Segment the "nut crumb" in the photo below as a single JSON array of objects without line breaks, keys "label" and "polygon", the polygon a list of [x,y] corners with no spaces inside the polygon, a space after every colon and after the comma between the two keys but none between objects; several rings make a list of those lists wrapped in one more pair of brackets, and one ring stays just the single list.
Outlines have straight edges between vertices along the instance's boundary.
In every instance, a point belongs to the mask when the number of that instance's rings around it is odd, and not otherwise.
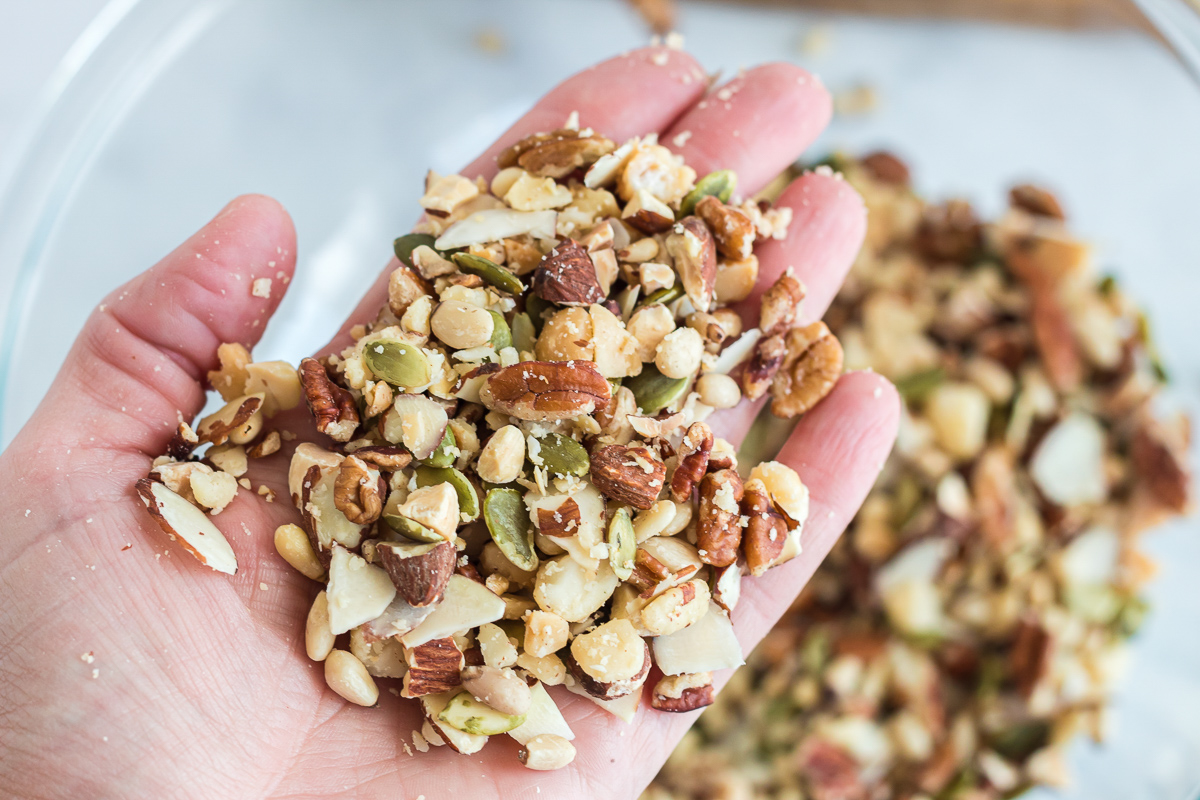
[{"label": "nut crumb", "polygon": [[264,299],[269,299],[271,294],[272,282],[271,278],[264,277],[256,279],[252,282],[251,289],[251,295]]}]

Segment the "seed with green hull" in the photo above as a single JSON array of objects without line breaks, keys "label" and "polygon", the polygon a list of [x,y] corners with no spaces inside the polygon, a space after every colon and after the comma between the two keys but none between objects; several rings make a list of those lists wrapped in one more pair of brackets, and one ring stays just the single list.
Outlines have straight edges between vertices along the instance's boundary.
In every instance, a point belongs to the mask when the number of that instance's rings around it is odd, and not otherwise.
[{"label": "seed with green hull", "polygon": [[512,322],[511,331],[514,346],[518,351],[533,352],[535,346],[537,333],[529,313],[522,312],[515,315]]},{"label": "seed with green hull", "polygon": [[493,317],[493,333],[490,342],[494,350],[498,352],[504,348],[513,346],[514,341],[513,334],[503,315],[495,311],[489,310],[489,314]]},{"label": "seed with green hull", "polygon": [[516,295],[523,293],[525,288],[521,281],[514,275],[488,259],[483,257],[463,252],[453,254],[452,259],[459,267],[464,272],[478,276],[491,285],[505,292]]},{"label": "seed with green hull", "polygon": [[526,716],[504,714],[474,699],[469,691],[463,691],[453,697],[439,714],[437,719],[456,729],[470,734],[490,736],[500,734],[514,729],[524,723]]},{"label": "seed with green hull", "polygon": [[390,529],[416,542],[434,543],[445,542],[445,538],[432,530],[408,518],[392,514],[385,514],[380,517]]},{"label": "seed with green hull", "polygon": [[737,182],[736,173],[730,170],[721,170],[710,173],[698,181],[692,191],[687,194],[682,201],[679,214],[680,219],[693,213],[697,203],[705,196],[715,196],[723,202],[728,202],[736,188]]},{"label": "seed with green hull", "polygon": [[430,466],[439,468],[450,467],[455,461],[457,453],[457,441],[451,429],[447,426],[442,441],[434,452],[425,462]]},{"label": "seed with green hull", "polygon": [[580,443],[569,437],[561,434],[552,433],[538,440],[540,457],[545,468],[553,474],[562,475],[583,476],[589,474],[590,462],[587,451]]},{"label": "seed with green hull", "polygon": [[684,396],[691,382],[691,377],[674,379],[666,377],[650,364],[645,364],[640,375],[625,379],[623,385],[630,390],[643,414],[652,415],[673,404]]},{"label": "seed with green hull", "polygon": [[534,546],[533,527],[520,491],[510,488],[495,488],[488,491],[483,504],[483,515],[491,537],[505,557],[516,566],[527,571],[537,570],[538,559]]},{"label": "seed with green hull", "polygon": [[417,248],[423,245],[433,248],[435,239],[431,234],[410,233],[398,238],[394,241],[394,252],[397,258],[408,267],[413,268],[412,252]]},{"label": "seed with green hull", "polygon": [[422,466],[417,468],[415,472],[417,488],[445,483],[449,483],[454,489],[458,497],[460,513],[465,514],[472,520],[477,519],[480,511],[477,491],[465,474],[452,467],[437,468],[432,466]]},{"label": "seed with green hull", "polygon": [[546,312],[552,312],[558,307],[551,303],[543,299],[539,296],[535,294],[530,294],[526,299],[526,311],[532,323],[535,334],[540,334],[545,324],[546,318]]},{"label": "seed with green hull", "polygon": [[375,377],[393,385],[408,388],[413,388],[428,385],[431,375],[431,369],[428,359],[418,346],[406,342],[384,339],[368,342],[363,349],[363,358],[367,367]]},{"label": "seed with green hull", "polygon": [[636,304],[637,307],[647,306],[656,303],[660,303],[666,305],[675,301],[682,297],[684,293],[684,289],[681,283],[677,282],[674,286],[659,289],[645,297]]},{"label": "seed with green hull", "polygon": [[637,547],[636,537],[628,509],[623,507],[617,510],[610,521],[607,537],[610,564],[617,577],[626,581],[632,574]]}]

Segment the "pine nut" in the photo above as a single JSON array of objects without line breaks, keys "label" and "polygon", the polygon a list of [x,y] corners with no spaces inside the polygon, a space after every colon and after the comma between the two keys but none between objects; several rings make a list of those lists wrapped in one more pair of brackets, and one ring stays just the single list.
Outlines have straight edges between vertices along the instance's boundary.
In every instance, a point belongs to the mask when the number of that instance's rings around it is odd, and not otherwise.
[{"label": "pine nut", "polygon": [[378,688],[362,662],[348,651],[338,649],[331,651],[325,661],[325,677],[327,685],[344,699],[362,706],[372,706],[377,703],[379,695]]},{"label": "pine nut", "polygon": [[560,769],[573,761],[575,756],[575,749],[571,742],[560,736],[552,734],[541,734],[529,740],[519,751],[518,757],[522,764],[529,769],[544,771]]},{"label": "pine nut", "polygon": [[322,581],[326,573],[316,555],[306,532],[296,524],[286,524],[278,527],[274,535],[275,549],[286,562],[300,573],[313,580]]},{"label": "pine nut", "polygon": [[315,598],[307,618],[305,633],[305,643],[307,656],[314,661],[324,661],[333,649],[335,638],[331,630],[327,595],[325,591],[320,591]]}]

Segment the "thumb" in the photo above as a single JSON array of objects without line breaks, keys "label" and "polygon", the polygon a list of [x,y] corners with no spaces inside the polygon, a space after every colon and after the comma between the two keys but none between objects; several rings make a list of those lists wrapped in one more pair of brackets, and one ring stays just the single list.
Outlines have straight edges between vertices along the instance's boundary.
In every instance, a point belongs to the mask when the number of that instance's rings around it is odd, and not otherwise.
[{"label": "thumb", "polygon": [[295,266],[295,232],[289,216],[277,200],[248,194],[232,201],[210,222],[152,268],[111,293],[91,314],[42,404],[18,436],[18,442],[49,424],[63,432],[55,438],[88,445],[152,454],[161,452],[175,430],[178,411],[190,418],[203,407],[205,373],[217,366],[216,347],[224,342],[256,343],[284,294]]}]

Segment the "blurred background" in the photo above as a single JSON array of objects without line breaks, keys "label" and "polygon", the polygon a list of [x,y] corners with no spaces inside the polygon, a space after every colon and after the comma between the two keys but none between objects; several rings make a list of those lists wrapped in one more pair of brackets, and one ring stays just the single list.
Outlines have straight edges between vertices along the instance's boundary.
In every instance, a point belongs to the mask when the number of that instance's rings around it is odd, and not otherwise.
[{"label": "blurred background", "polygon": [[[1000,214],[1010,185],[1030,180],[1054,190],[1070,215],[1072,230],[1094,245],[1098,262],[1147,312],[1174,386],[1165,401],[1196,416],[1200,408],[1200,315],[1200,203],[1200,92],[1187,65],[1200,63],[1199,15],[1182,0],[1011,0],[835,0],[766,2],[567,0],[5,0],[0,9],[0,448],[10,440],[37,404],[88,312],[109,289],[153,263],[237,193],[256,190],[279,197],[296,219],[301,247],[298,276],[255,356],[296,360],[323,343],[418,211],[413,190],[426,169],[457,170],[556,81],[594,61],[647,41],[653,30],[678,30],[708,70],[726,75],[763,60],[788,59],[819,74],[835,95],[836,119],[811,156],[889,149],[909,164],[916,189],[928,198],[967,197],[984,218]],[[1112,731],[1103,747],[1080,741],[1071,750],[1073,781],[1060,795],[1075,798],[1184,798],[1200,779],[1200,600],[1200,539],[1194,519],[1156,531],[1147,545],[1163,569],[1149,590],[1150,616],[1135,640],[1133,663],[1115,699]]]}]

